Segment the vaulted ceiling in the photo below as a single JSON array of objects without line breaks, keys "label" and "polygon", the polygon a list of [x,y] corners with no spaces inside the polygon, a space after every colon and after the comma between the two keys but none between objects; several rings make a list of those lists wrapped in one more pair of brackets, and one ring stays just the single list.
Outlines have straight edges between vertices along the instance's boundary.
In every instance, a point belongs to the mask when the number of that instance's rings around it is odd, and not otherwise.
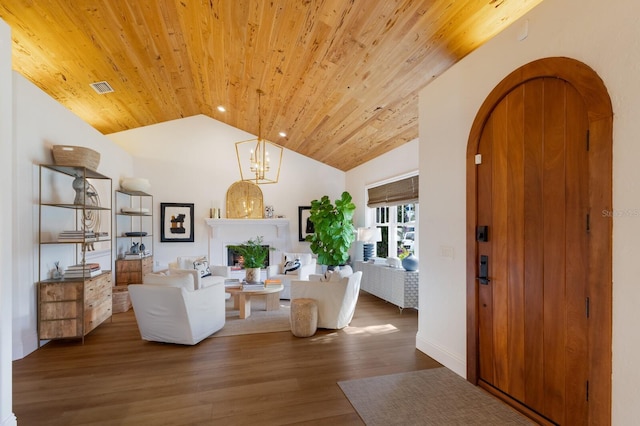
[{"label": "vaulted ceiling", "polygon": [[[346,171],[418,137],[418,92],[433,79],[543,0],[99,0],[0,0],[0,17],[12,27],[14,69],[102,133],[107,134],[189,116],[201,113],[257,136],[260,101],[261,136],[294,151]],[[89,83],[107,81],[115,92],[97,95]],[[217,106],[225,106],[226,112],[218,111]]]}]

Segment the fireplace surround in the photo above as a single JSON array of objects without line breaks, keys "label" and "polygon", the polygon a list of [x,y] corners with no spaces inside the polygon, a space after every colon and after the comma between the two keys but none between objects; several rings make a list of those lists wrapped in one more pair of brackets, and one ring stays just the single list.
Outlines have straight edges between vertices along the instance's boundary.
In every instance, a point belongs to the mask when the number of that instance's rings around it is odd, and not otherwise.
[{"label": "fireplace surround", "polygon": [[212,264],[229,265],[228,245],[238,245],[258,236],[262,237],[264,244],[274,249],[269,252],[268,261],[271,265],[280,263],[282,253],[290,251],[291,241],[289,227],[289,220],[285,218],[274,218],[270,219],[206,219],[206,223],[210,227],[209,240],[209,258]]}]

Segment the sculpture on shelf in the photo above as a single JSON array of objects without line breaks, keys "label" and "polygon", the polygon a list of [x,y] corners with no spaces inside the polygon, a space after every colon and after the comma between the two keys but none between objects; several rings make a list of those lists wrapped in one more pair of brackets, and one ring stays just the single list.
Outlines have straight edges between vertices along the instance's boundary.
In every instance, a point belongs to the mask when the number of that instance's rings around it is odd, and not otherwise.
[{"label": "sculpture on shelf", "polygon": [[80,176],[76,176],[72,183],[72,186],[76,193],[74,201],[74,204],[79,205],[86,205],[86,200],[90,198],[89,188],[90,190],[90,184],[85,178]]},{"label": "sculpture on shelf", "polygon": [[[82,226],[85,231],[85,238],[98,238],[101,217],[99,211],[87,207],[100,207],[100,201],[98,193],[95,187],[82,176],[77,174],[71,185],[75,191],[74,205],[83,206]],[[94,251],[93,241],[85,242],[85,247],[87,251]],[[93,232],[94,235],[89,235],[88,232]]]}]

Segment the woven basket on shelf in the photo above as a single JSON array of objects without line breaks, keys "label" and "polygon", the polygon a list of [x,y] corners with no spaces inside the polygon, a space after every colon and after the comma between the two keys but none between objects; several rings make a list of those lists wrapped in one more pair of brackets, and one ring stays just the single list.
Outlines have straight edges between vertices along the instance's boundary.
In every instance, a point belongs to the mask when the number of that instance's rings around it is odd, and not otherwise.
[{"label": "woven basket on shelf", "polygon": [[118,287],[117,286],[112,288],[112,313],[116,313],[127,312],[132,306],[128,290],[126,286]]},{"label": "woven basket on shelf", "polygon": [[53,145],[52,150],[53,158],[56,165],[64,166],[85,167],[91,170],[97,170],[100,160],[100,153],[88,148],[79,146],[59,145]]}]

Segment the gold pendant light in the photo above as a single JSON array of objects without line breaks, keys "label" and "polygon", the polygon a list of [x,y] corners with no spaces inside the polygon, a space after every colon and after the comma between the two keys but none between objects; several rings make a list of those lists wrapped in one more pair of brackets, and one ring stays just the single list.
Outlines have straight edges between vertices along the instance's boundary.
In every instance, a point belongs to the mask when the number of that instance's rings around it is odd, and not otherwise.
[{"label": "gold pendant light", "polygon": [[265,93],[258,88],[258,138],[239,142],[236,142],[236,152],[242,181],[247,181],[257,184],[266,184],[278,182],[282,159],[283,147],[262,138],[261,133],[261,96]]}]

